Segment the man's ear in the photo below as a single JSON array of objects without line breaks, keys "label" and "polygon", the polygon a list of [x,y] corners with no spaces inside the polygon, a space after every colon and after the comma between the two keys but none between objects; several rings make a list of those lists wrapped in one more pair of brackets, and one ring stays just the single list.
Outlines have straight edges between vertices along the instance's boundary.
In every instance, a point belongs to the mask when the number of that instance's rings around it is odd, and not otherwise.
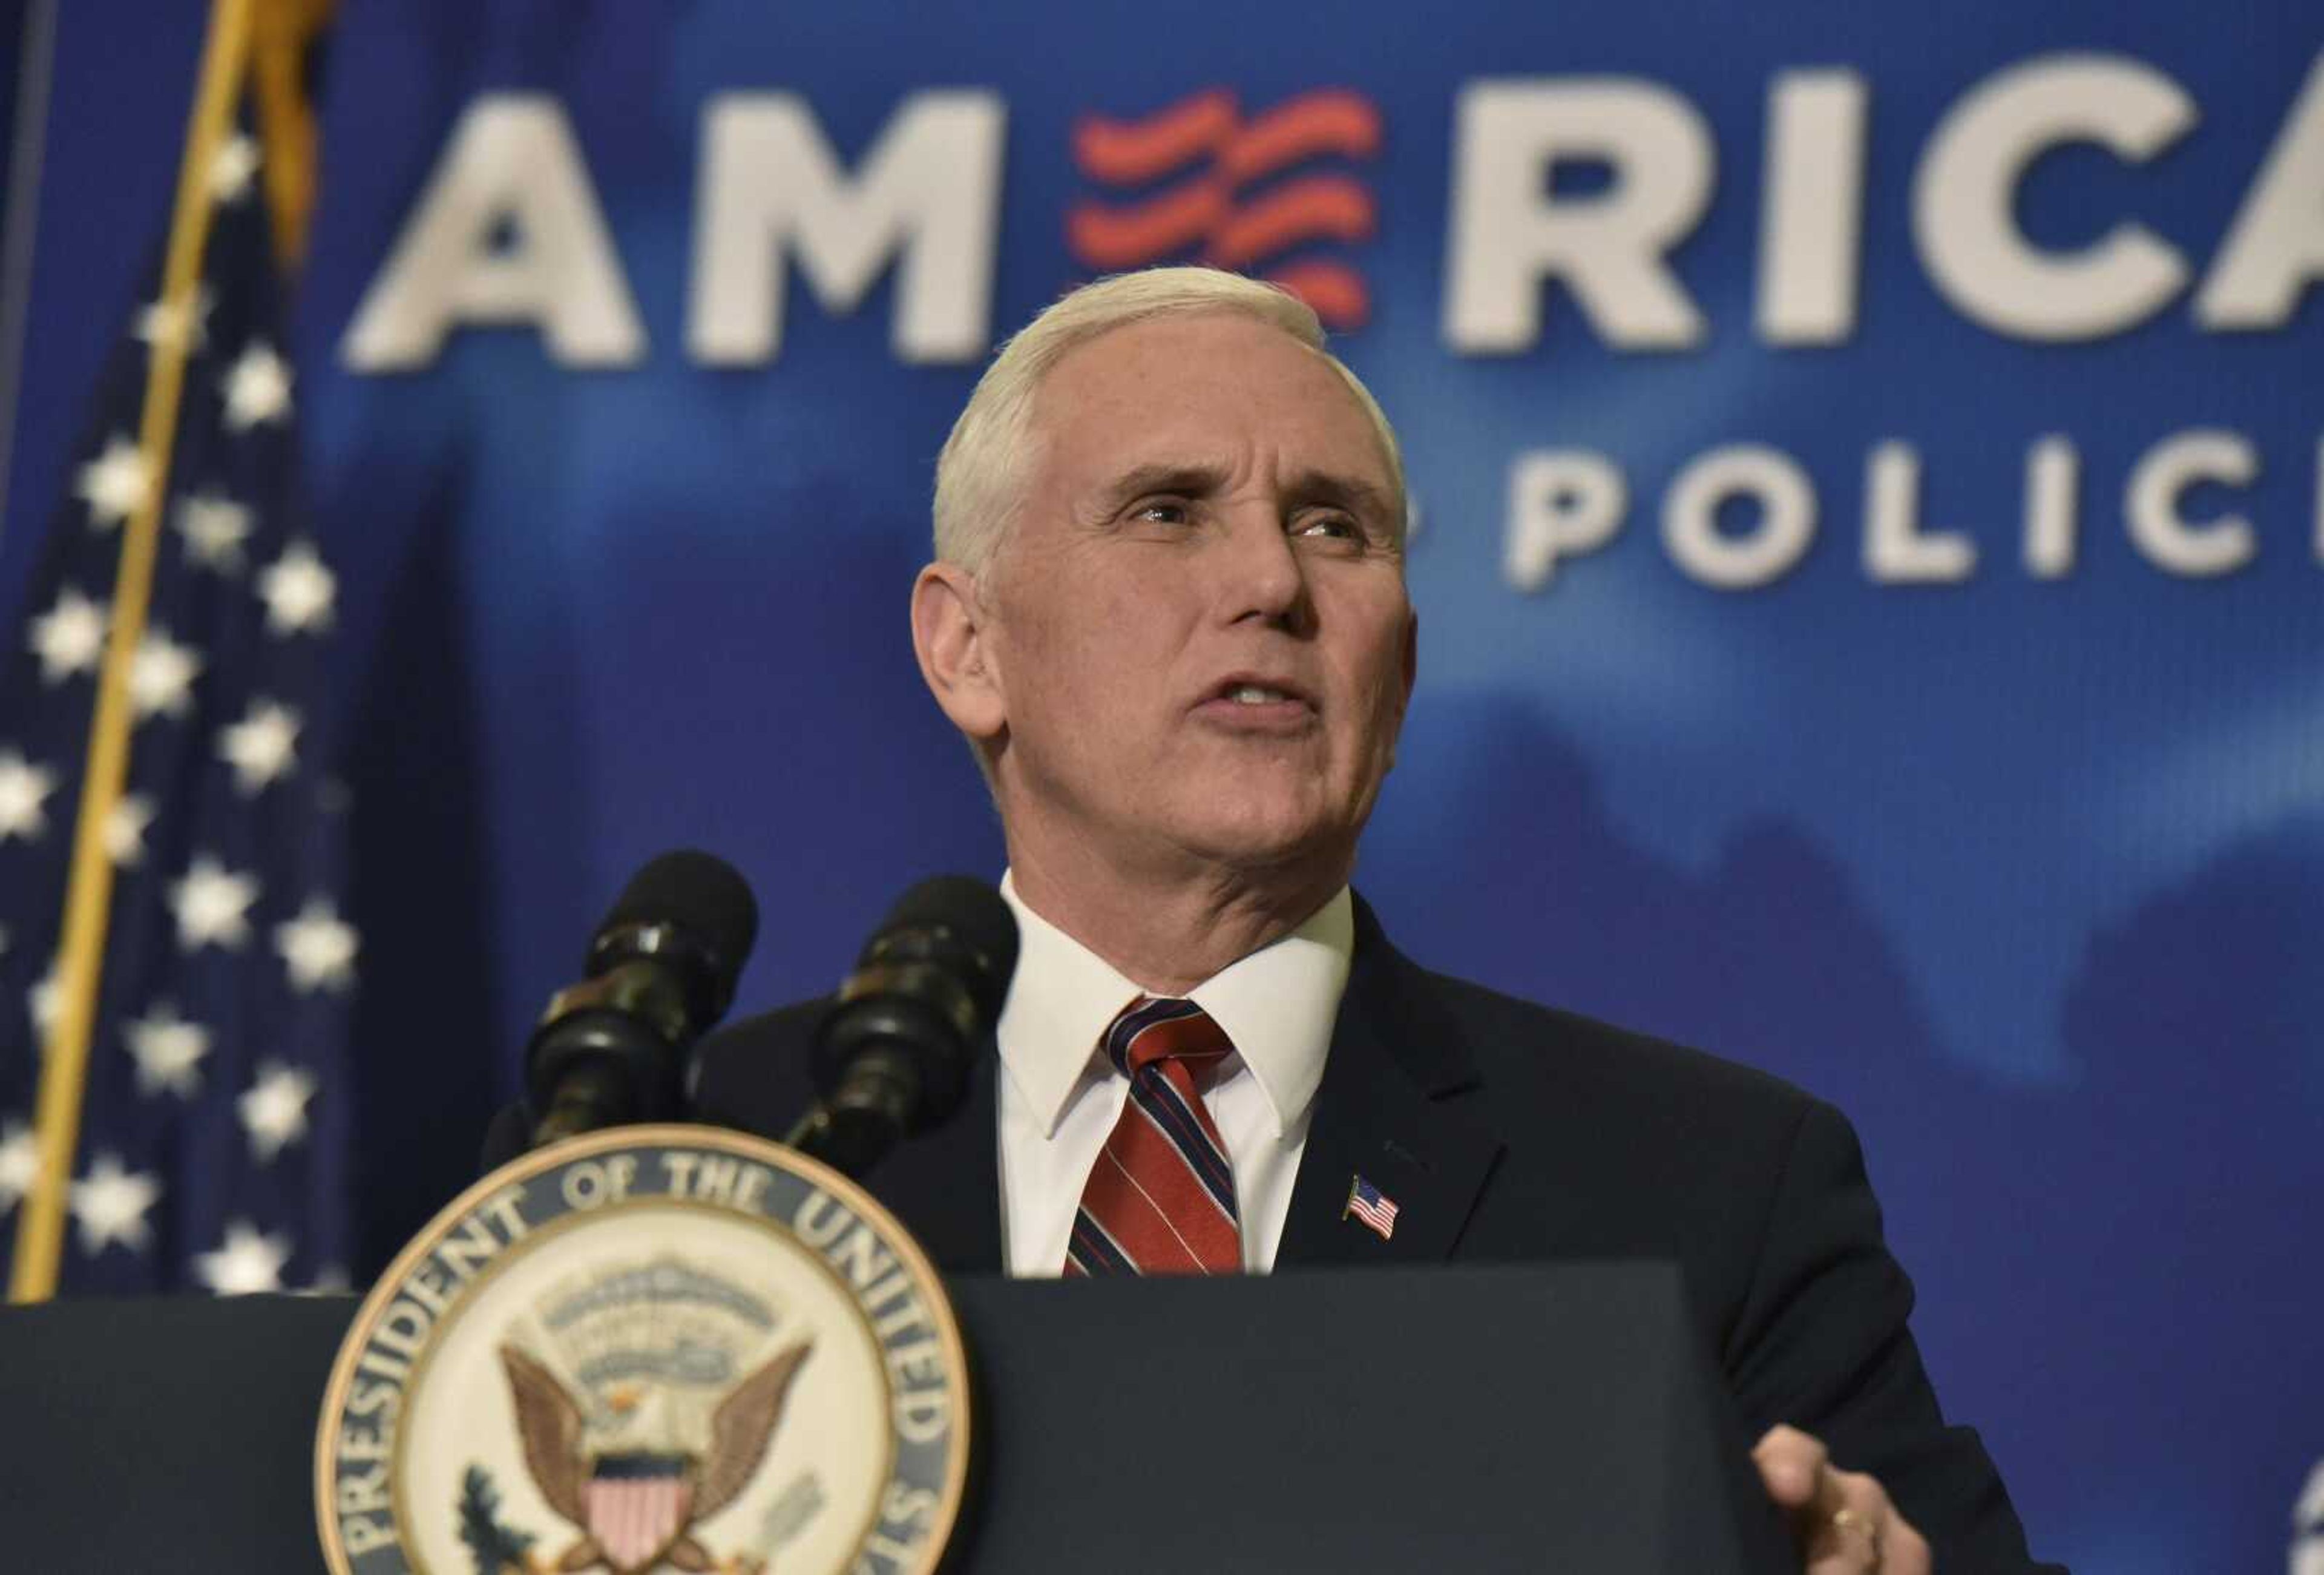
[{"label": "man's ear", "polygon": [[961,732],[978,741],[997,738],[1006,724],[1006,706],[985,608],[974,576],[958,565],[936,561],[924,567],[913,586],[911,613],[914,647],[924,678],[940,707]]}]

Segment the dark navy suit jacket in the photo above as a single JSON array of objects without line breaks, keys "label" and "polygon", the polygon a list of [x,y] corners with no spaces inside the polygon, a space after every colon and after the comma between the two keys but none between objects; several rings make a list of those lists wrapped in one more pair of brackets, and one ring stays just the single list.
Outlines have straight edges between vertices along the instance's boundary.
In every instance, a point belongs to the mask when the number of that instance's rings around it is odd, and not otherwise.
[{"label": "dark navy suit jacket", "polygon": [[[1841,1467],[1873,1473],[1932,1544],[1944,1575],[2039,1570],[1996,1469],[1972,1430],[1946,1425],[1907,1325],[1914,1289],[1888,1250],[1855,1134],[1838,1110],[1770,1075],[1425,971],[1396,950],[1359,898],[1354,956],[1276,1265],[1278,1273],[1307,1266],[1658,1257],[1683,1266],[1702,1340],[1724,1373],[1749,1437],[1785,1422],[1822,1438]],[[1003,1273],[994,1099],[997,1065],[988,1059],[959,1118],[887,1157],[868,1184],[946,1273]],[[808,1002],[739,1023],[706,1039],[697,1054],[695,1094],[701,1119],[770,1136],[783,1134],[813,1100],[807,1049],[824,1002]],[[1361,1173],[1400,1207],[1388,1240],[1342,1217],[1351,1177]],[[486,1157],[509,1157],[522,1142],[516,1112],[506,1112]]]}]

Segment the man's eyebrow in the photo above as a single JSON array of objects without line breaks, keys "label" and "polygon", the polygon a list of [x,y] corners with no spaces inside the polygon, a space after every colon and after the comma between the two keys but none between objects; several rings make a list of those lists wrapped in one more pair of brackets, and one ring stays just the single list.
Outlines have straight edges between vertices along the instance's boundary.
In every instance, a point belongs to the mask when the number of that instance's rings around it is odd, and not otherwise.
[{"label": "man's eyebrow", "polygon": [[[1147,494],[1166,493],[1198,496],[1217,491],[1226,484],[1228,473],[1224,465],[1198,463],[1160,462],[1138,465],[1109,480],[1102,491],[1109,502],[1118,504]],[[1328,471],[1308,470],[1293,474],[1285,484],[1287,495],[1301,502],[1333,504],[1385,519],[1395,514],[1395,500],[1387,489],[1359,476]]]},{"label": "man's eyebrow", "polygon": [[1107,480],[1102,493],[1110,502],[1120,503],[1150,493],[1199,495],[1213,492],[1225,484],[1227,472],[1223,465],[1175,462],[1160,462],[1140,465]]},{"label": "man's eyebrow", "polygon": [[1388,520],[1396,511],[1394,496],[1386,489],[1359,476],[1324,471],[1303,471],[1290,477],[1286,488],[1291,496],[1304,500],[1336,504],[1360,513],[1369,513]]}]

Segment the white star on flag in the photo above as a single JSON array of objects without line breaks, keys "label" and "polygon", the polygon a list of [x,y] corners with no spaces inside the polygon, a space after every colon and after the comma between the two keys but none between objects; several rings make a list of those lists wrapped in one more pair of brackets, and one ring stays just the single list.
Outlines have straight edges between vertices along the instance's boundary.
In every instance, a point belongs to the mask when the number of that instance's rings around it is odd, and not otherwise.
[{"label": "white star on flag", "polygon": [[230,431],[242,432],[258,425],[283,420],[291,408],[291,372],[288,364],[265,342],[253,342],[227,370],[223,385],[226,405],[224,423]]},{"label": "white star on flag", "polygon": [[42,684],[53,686],[76,673],[96,670],[103,652],[106,629],[107,604],[88,599],[78,587],[65,586],[48,612],[32,621],[29,648],[41,660]]},{"label": "white star on flag", "polygon": [[139,447],[124,436],[111,437],[98,457],[82,466],[77,477],[76,494],[88,505],[90,527],[106,530],[126,520],[143,503],[151,484],[151,468]]},{"label": "white star on flag", "polygon": [[331,625],[337,580],[308,542],[292,543],[260,576],[257,594],[267,603],[269,632],[279,635],[327,629]]},{"label": "white star on flag", "polygon": [[241,548],[254,526],[252,511],[226,498],[209,493],[181,497],[175,510],[174,527],[186,540],[188,556],[198,566],[223,573],[234,572],[241,566]]},{"label": "white star on flag", "polygon": [[20,751],[13,749],[0,751],[0,844],[18,836],[29,843],[39,840],[46,829],[45,799],[55,790],[56,778],[52,770],[30,762]]},{"label": "white star on flag", "polygon": [[22,1121],[11,1119],[0,1128],[0,1213],[5,1213],[29,1192],[39,1173],[39,1150],[36,1134]]},{"label": "white star on flag", "polygon": [[275,947],[285,962],[292,988],[301,995],[319,989],[344,990],[354,982],[353,963],[358,951],[357,931],[338,917],[334,905],[325,897],[309,898],[295,918],[276,926]]},{"label": "white star on flag", "polygon": [[196,1255],[193,1266],[198,1278],[214,1293],[220,1295],[272,1293],[281,1290],[281,1273],[290,1256],[289,1239],[262,1232],[247,1220],[236,1220],[228,1225],[226,1239],[220,1249]]},{"label": "white star on flag", "polygon": [[198,349],[206,337],[208,317],[213,304],[209,290],[198,287],[194,294],[182,307],[173,309],[167,300],[156,300],[141,309],[133,335],[150,347]]},{"label": "white star on flag", "polygon": [[235,769],[237,790],[246,797],[254,795],[291,769],[296,761],[295,744],[301,724],[298,713],[263,697],[254,699],[242,720],[219,730],[217,755]]},{"label": "white star on flag", "polygon": [[145,1015],[126,1024],[124,1032],[137,1068],[139,1091],[150,1095],[166,1091],[189,1100],[199,1091],[199,1063],[211,1050],[211,1034],[201,1025],[180,1018],[171,1002],[157,1002]]},{"label": "white star on flag", "polygon": [[27,991],[28,1011],[37,1036],[43,1045],[53,1028],[61,1006],[57,962],[53,959],[48,969]]},{"label": "white star on flag", "polygon": [[226,203],[237,202],[247,194],[261,161],[259,144],[249,135],[238,133],[219,145],[212,158],[207,179],[210,194],[215,200]]},{"label": "white star on flag", "polygon": [[142,863],[144,855],[143,834],[155,818],[156,811],[151,801],[142,795],[129,793],[117,799],[108,815],[103,835],[107,856],[116,866],[134,867]]},{"label": "white star on flag", "polygon": [[307,1130],[306,1105],[317,1091],[317,1081],[309,1071],[277,1062],[267,1062],[260,1065],[255,1082],[237,1101],[237,1111],[250,1139],[254,1158],[262,1163],[271,1161],[285,1147],[304,1137]]},{"label": "white star on flag", "polygon": [[197,857],[184,878],[171,887],[169,900],[175,915],[180,949],[189,953],[206,944],[217,944],[230,950],[240,948],[248,939],[247,910],[259,896],[258,882],[252,877],[232,871],[215,858],[207,854]]},{"label": "white star on flag", "polygon": [[150,1228],[143,1215],[159,1201],[162,1190],[158,1179],[150,1174],[128,1172],[115,1154],[97,1154],[86,1177],[70,1184],[69,1206],[78,1224],[82,1252],[93,1257],[115,1241],[135,1251],[143,1251],[149,1242]]},{"label": "white star on flag", "polygon": [[140,722],[160,714],[175,718],[183,716],[189,702],[191,684],[205,666],[202,657],[191,647],[174,644],[166,630],[155,625],[145,631],[133,654],[129,681],[133,714]]}]

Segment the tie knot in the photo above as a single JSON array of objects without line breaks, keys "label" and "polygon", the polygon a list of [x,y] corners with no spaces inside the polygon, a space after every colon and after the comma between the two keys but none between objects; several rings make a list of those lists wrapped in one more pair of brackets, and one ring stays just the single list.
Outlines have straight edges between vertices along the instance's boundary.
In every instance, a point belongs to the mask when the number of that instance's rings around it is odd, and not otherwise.
[{"label": "tie knot", "polygon": [[1223,1029],[1191,999],[1141,996],[1124,1009],[1109,1027],[1104,1037],[1105,1051],[1115,1068],[1133,1078],[1139,1071],[1165,1061],[1183,1064],[1198,1086],[1214,1065],[1235,1049]]}]

